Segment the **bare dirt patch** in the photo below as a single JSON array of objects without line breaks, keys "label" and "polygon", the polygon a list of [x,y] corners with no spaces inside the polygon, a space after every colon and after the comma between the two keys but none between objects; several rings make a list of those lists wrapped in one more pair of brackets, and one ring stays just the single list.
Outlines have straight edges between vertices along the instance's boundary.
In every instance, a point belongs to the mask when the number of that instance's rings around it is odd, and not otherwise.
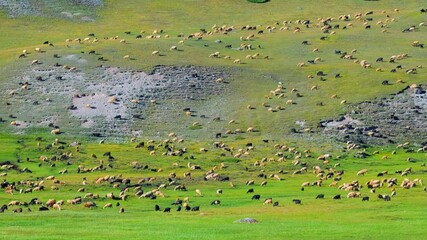
[{"label": "bare dirt patch", "polygon": [[[183,116],[183,107],[189,102],[203,102],[225,93],[227,88],[224,82],[217,83],[218,78],[226,79],[227,75],[223,70],[204,67],[186,66],[156,66],[150,73],[134,70],[123,69],[115,67],[101,66],[85,71],[87,62],[84,58],[73,55],[63,56],[63,60],[73,63],[78,69],[74,71],[63,67],[63,64],[50,64],[46,63],[28,66],[25,70],[15,69],[12,80],[0,85],[0,90],[3,94],[2,111],[22,122],[22,126],[29,129],[33,127],[51,128],[58,127],[66,133],[100,137],[122,138],[129,136],[139,136],[161,126],[166,128],[168,124],[175,124],[178,115]],[[19,127],[20,132],[25,128]]]},{"label": "bare dirt patch", "polygon": [[427,138],[427,99],[426,86],[422,86],[415,88],[407,88],[396,94],[390,97],[363,102],[357,105],[351,107],[348,113],[338,119],[322,121],[318,125],[323,129],[322,133],[330,137],[336,138],[341,141],[352,141],[358,143],[380,145],[390,143],[399,143],[406,142],[417,143],[421,145],[425,145]]}]

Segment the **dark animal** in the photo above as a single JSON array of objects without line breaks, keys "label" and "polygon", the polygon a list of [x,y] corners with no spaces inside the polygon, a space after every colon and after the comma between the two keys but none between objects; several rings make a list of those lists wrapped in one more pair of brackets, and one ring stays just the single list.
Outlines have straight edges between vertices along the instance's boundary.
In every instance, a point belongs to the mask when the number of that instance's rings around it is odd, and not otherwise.
[{"label": "dark animal", "polygon": [[253,195],[252,198],[252,200],[259,200],[260,199],[260,195],[256,194],[258,195]]},{"label": "dark animal", "polygon": [[3,204],[1,208],[0,206],[0,213],[2,213],[6,210],[8,209],[7,205],[4,204],[4,206]]},{"label": "dark animal", "polygon": [[390,85],[388,80],[384,80],[383,82],[382,80],[382,85]]},{"label": "dark animal", "polygon": [[180,206],[179,205],[176,211],[179,211],[177,212],[181,211],[182,207]]},{"label": "dark animal", "polygon": [[391,200],[390,196],[386,195],[378,194],[378,198],[381,199],[383,199],[385,201],[390,201]]},{"label": "dark animal", "polygon": [[384,61],[383,57],[380,57],[376,59],[376,62],[383,62]]},{"label": "dark animal", "polygon": [[253,193],[254,191],[254,189],[252,188],[246,191],[248,192],[245,193]]},{"label": "dark animal", "polygon": [[364,198],[363,196],[362,201],[369,201],[369,197],[367,196],[365,197]]},{"label": "dark animal", "polygon": [[277,201],[273,203],[273,207],[279,206],[279,202]]},{"label": "dark animal", "polygon": [[292,201],[296,204],[301,204],[301,200],[299,199],[293,199]]},{"label": "dark animal", "polygon": [[137,39],[141,39],[142,37],[142,35],[137,35],[136,37]]},{"label": "dark animal", "polygon": [[49,209],[49,208],[45,206],[41,206],[39,209],[39,211],[48,211]]},{"label": "dark animal", "polygon": [[156,210],[154,211],[160,211],[160,206],[156,204],[154,209]]},{"label": "dark animal", "polygon": [[336,195],[332,198],[336,200],[338,199],[341,199],[341,195],[339,194],[337,195]]},{"label": "dark animal", "polygon": [[308,41],[307,40],[303,40],[305,41],[302,41],[302,45],[308,45]]},{"label": "dark animal", "polygon": [[200,207],[198,206],[196,206],[192,208],[191,211],[199,211]]},{"label": "dark animal", "polygon": [[318,194],[316,197],[316,199],[324,199],[324,194]]},{"label": "dark animal", "polygon": [[166,212],[164,213],[169,212],[171,211],[171,208],[168,207],[166,208],[165,208],[163,212]]}]

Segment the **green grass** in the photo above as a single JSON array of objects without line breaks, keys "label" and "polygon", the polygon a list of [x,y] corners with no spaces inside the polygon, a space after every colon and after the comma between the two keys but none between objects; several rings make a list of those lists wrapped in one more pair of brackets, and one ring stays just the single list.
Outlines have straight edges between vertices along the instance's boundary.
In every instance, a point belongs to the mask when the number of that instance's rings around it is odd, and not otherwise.
[{"label": "green grass", "polygon": [[[55,12],[56,4],[46,8],[46,16],[10,19],[3,12],[0,16],[0,61],[1,83],[7,83],[20,68],[27,66],[27,60],[35,58],[46,59],[54,53],[64,54],[78,54],[82,51],[96,50],[109,60],[107,65],[147,71],[156,65],[192,65],[218,67],[230,74],[228,87],[232,90],[223,96],[211,97],[208,101],[193,103],[191,107],[201,113],[211,110],[211,114],[220,116],[223,121],[216,122],[180,115],[153,127],[151,136],[146,136],[156,140],[156,146],[173,130],[186,141],[172,144],[177,148],[189,148],[183,157],[162,156],[163,146],[156,148],[156,155],[149,155],[148,149],[138,149],[126,139],[120,144],[109,141],[101,145],[91,138],[73,135],[72,126],[59,136],[50,135],[47,128],[35,127],[18,134],[7,116],[14,109],[3,106],[10,99],[4,94],[1,98],[0,116],[5,121],[0,124],[0,162],[11,161],[21,168],[28,167],[33,173],[0,170],[10,183],[26,179],[31,181],[53,175],[64,182],[59,191],[51,191],[52,181],[45,181],[46,191],[10,195],[0,192],[0,205],[15,200],[27,201],[36,196],[44,202],[51,198],[66,200],[85,193],[78,193],[83,177],[87,178],[86,192],[100,193],[101,199],[95,200],[99,208],[88,210],[79,205],[64,204],[63,211],[38,212],[35,206],[30,213],[14,214],[13,207],[1,214],[0,223],[1,238],[8,239],[99,239],[109,238],[138,239],[214,239],[259,238],[280,239],[292,238],[311,239],[422,239],[427,218],[425,199],[426,194],[420,186],[407,190],[397,186],[397,195],[389,203],[380,200],[365,187],[361,189],[362,195],[372,197],[369,202],[345,198],[346,192],[329,186],[332,180],[325,180],[322,187],[306,187],[304,192],[300,190],[301,183],[318,179],[311,172],[313,166],[346,170],[341,183],[357,180],[364,186],[368,180],[397,177],[400,183],[405,178],[394,172],[411,167],[414,172],[406,177],[413,181],[417,177],[425,180],[426,170],[422,165],[427,157],[425,153],[405,153],[405,149],[397,149],[397,155],[390,154],[396,146],[372,146],[365,150],[370,153],[377,149],[381,153],[365,159],[354,159],[355,150],[348,152],[343,150],[345,146],[332,140],[306,134],[299,137],[288,135],[296,120],[306,120],[308,127],[314,127],[319,120],[334,118],[352,108],[339,103],[345,99],[351,104],[388,96],[413,83],[425,83],[426,74],[422,68],[415,76],[402,73],[391,74],[389,63],[375,63],[375,59],[408,52],[409,58],[400,62],[406,67],[416,67],[426,58],[423,50],[409,46],[414,41],[422,41],[426,30],[403,34],[401,29],[426,20],[419,13],[423,1],[359,1],[349,0],[324,2],[310,1],[271,1],[267,4],[253,4],[243,0],[181,1],[117,1],[107,0],[103,8],[92,10],[70,7],[71,11],[81,12],[96,17],[96,21],[86,23],[62,19]],[[98,185],[93,183],[99,177],[121,174],[135,182],[142,178],[156,177],[151,186],[143,186],[144,193],[167,182],[167,175],[174,171],[189,191],[174,191],[172,186],[162,190],[166,197],[153,200],[136,198],[131,188],[129,200],[120,203],[126,209],[124,214],[118,214],[118,208],[101,209],[106,202],[114,202],[102,197],[112,190],[117,195],[121,189],[114,189],[107,183]],[[355,27],[345,30],[339,29],[325,41],[319,39],[324,36],[318,28],[301,26],[302,33],[293,33],[293,23],[290,30],[267,32],[265,27],[279,21],[279,29],[284,20],[311,19],[334,17],[345,14],[363,13],[374,10],[372,30],[365,30],[361,21],[352,21]],[[254,162],[265,157],[277,160],[275,143],[296,147],[300,153],[309,148],[312,156],[302,158],[308,165],[308,172],[301,175],[291,175],[302,166],[293,166],[294,153],[284,151],[285,162],[268,161],[263,167],[254,167]],[[235,26],[236,30],[226,34],[205,35],[201,41],[189,39],[179,46],[177,35],[194,33],[203,28],[210,30],[213,24]],[[201,206],[201,212],[172,212],[168,214],[153,211],[155,203],[165,209],[178,197],[182,199],[190,196],[190,206]],[[225,151],[213,148],[213,142],[221,140],[230,147],[246,149],[245,144],[252,141],[256,149],[247,156],[235,158]],[[216,171],[223,176],[228,176],[235,185],[232,189],[228,182],[203,181],[204,173],[223,162],[228,168]],[[372,63],[374,69],[363,69],[352,61],[343,60],[333,53],[335,49],[349,52],[358,49],[354,56]],[[102,159],[107,166],[108,160],[101,155],[110,150],[115,159],[108,170],[77,174],[77,166],[81,164],[88,168],[98,166]],[[259,44],[263,48],[250,51],[240,51],[224,48],[225,44],[240,45],[239,36],[245,37],[254,32],[256,37],[250,42],[255,48]],[[70,48],[66,48],[65,39],[83,38],[94,32],[101,42],[84,44],[69,43]],[[134,39],[142,30],[145,37],[155,29],[163,29],[171,37],[156,39]],[[82,141],[80,152],[66,144],[62,151],[56,144],[48,151],[45,147],[52,144],[56,137],[65,142]],[[249,127],[253,127],[260,132],[225,135],[220,139],[213,139],[216,133],[239,128],[244,131]],[[41,162],[40,156],[57,156],[65,152],[73,154],[68,161]],[[24,62],[17,58],[24,48],[32,52],[35,47],[47,48],[46,55],[32,53]],[[375,23],[386,18],[383,9],[395,19],[384,34]],[[281,171],[282,181],[267,178],[268,186],[260,187],[262,179],[257,177],[262,171],[268,175]],[[230,60],[208,58],[209,54],[217,51],[234,59],[240,58],[244,64],[236,65]],[[279,81],[285,86],[284,98],[264,98],[277,87]],[[200,165],[202,170],[191,171],[192,180],[183,179],[188,162]],[[320,56],[321,62],[300,69],[295,65]],[[250,216],[261,222],[257,224],[237,224],[233,221]],[[256,25],[265,32],[259,35],[254,31],[240,31],[241,26]],[[332,153],[333,157],[330,163],[325,164],[315,159],[323,153]],[[321,70],[328,74],[325,81],[306,78]],[[261,203],[268,196],[281,203],[279,207],[265,206]],[[250,187],[261,196],[261,201],[251,201],[252,194],[245,194]],[[148,169],[133,169],[130,165],[133,160],[148,165]],[[262,101],[274,108],[279,105],[285,109],[272,113],[262,106]],[[127,44],[102,39],[116,35],[127,40]],[[245,59],[246,55],[258,53],[271,59]],[[364,168],[370,169],[366,176],[356,176],[356,172]],[[165,56],[157,57],[150,56],[153,50],[159,50]],[[383,186],[377,193],[390,194],[392,190]],[[45,40],[55,43],[55,49],[42,45]],[[210,206],[213,199],[221,199],[221,206]],[[324,193],[327,199],[315,201],[315,195]],[[175,44],[183,51],[172,52],[168,49]],[[256,186],[246,186],[245,181],[255,179]],[[294,205],[291,199],[302,199],[303,205]],[[384,87],[380,83],[387,79],[394,85]],[[291,91],[295,87],[304,97],[297,97]],[[331,199],[336,194],[341,194],[344,199],[335,201]],[[129,54],[136,60],[124,61],[122,57]],[[382,177],[375,176],[386,169],[390,174]],[[66,168],[70,172],[62,176],[57,172]],[[195,189],[201,189],[203,197],[196,197]],[[416,150],[419,146],[411,141],[409,148]],[[216,195],[218,187],[225,191],[220,197]],[[44,140],[38,146],[35,138],[41,136]],[[93,68],[97,64],[95,56],[89,66]],[[312,85],[318,85],[319,91],[310,91]],[[284,102],[291,98],[296,104],[288,105]],[[405,84],[395,84],[396,79],[403,79]],[[300,43],[307,39],[311,45],[305,46]],[[275,140],[266,145],[261,139]],[[376,67],[384,68],[384,72],[375,72]],[[332,77],[339,72],[343,77],[339,79]],[[199,148],[206,148],[208,153],[200,153]],[[227,124],[230,119],[236,120],[237,124]],[[338,99],[330,99],[332,94],[338,94]],[[197,120],[202,126],[191,126]],[[406,161],[407,157],[414,158],[415,162]],[[249,104],[256,108],[252,110],[246,109]],[[312,48],[319,48],[319,52],[312,52]],[[324,106],[316,106],[317,102],[323,102]],[[132,31],[129,37],[123,31]],[[389,159],[380,159],[385,153]],[[219,38],[223,43],[214,43]],[[335,22],[343,26],[346,22]],[[136,127],[145,128],[143,123]]]},{"label": "green grass", "polygon": [[[128,238],[155,237],[162,239],[183,238],[192,239],[196,238],[209,239],[220,237],[226,239],[242,236],[261,238],[267,231],[272,239],[296,236],[306,239],[316,236],[321,239],[333,237],[369,239],[373,237],[381,239],[387,237],[399,240],[399,234],[408,234],[415,240],[423,235],[422,227],[426,220],[424,199],[425,195],[421,186],[408,190],[396,187],[398,195],[388,202],[376,199],[376,194],[372,194],[365,188],[361,188],[362,195],[371,197],[370,202],[363,202],[359,199],[345,199],[346,192],[335,187],[327,187],[333,180],[325,180],[322,187],[306,187],[304,192],[300,190],[301,183],[307,181],[313,182],[317,179],[310,171],[301,175],[292,175],[293,171],[301,167],[292,164],[290,159],[283,162],[269,162],[263,167],[255,167],[251,164],[262,157],[275,158],[273,144],[264,145],[255,141],[256,150],[247,157],[240,158],[218,157],[222,151],[208,147],[208,153],[198,153],[198,148],[207,146],[203,143],[183,143],[181,147],[188,147],[189,154],[195,156],[194,160],[185,160],[181,157],[150,156],[147,149],[135,149],[133,144],[119,144],[97,145],[83,143],[78,154],[73,147],[66,147],[63,151],[72,152],[74,165],[66,166],[64,162],[56,161],[56,167],[49,167],[50,163],[45,163],[38,167],[39,155],[52,156],[57,152],[56,147],[49,151],[37,149],[36,140],[25,138],[11,140],[3,145],[21,155],[24,161],[17,166],[29,168],[33,173],[6,172],[8,181],[18,181],[24,179],[35,181],[37,177],[45,177],[53,174],[66,185],[59,185],[60,191],[50,191],[51,181],[45,181],[46,191],[12,195],[0,194],[0,203],[6,203],[12,200],[28,201],[35,196],[44,201],[50,198],[67,200],[86,193],[77,193],[83,176],[87,178],[86,192],[98,193],[102,198],[94,200],[99,207],[91,210],[85,209],[80,205],[65,204],[62,211],[37,212],[37,207],[32,206],[32,212],[19,214],[10,212],[14,207],[3,213],[0,226],[5,236],[30,239],[54,239],[60,236],[64,238],[76,237],[90,239],[119,236]],[[397,177],[400,183],[403,178],[393,172],[411,167],[414,172],[407,177],[412,179],[425,177],[425,167],[420,167],[426,157],[425,153],[409,154],[398,148],[396,155],[390,155],[391,149],[379,149],[381,154],[365,159],[355,159],[348,157],[338,160],[332,160],[330,164],[324,165],[313,157],[301,159],[311,166],[320,164],[322,168],[332,167],[337,161],[342,165],[336,168],[346,170],[341,183],[350,182],[356,179],[363,185],[371,179],[377,179],[376,174],[385,170],[390,173],[385,178]],[[120,202],[125,209],[125,214],[118,214],[118,208],[108,209],[100,208],[107,202],[116,202],[104,198],[105,194],[111,191],[118,195],[119,189],[112,189],[108,183],[98,184],[93,183],[98,177],[121,174],[135,182],[140,178],[157,177],[152,186],[142,186],[145,192],[167,181],[166,174],[174,171],[186,186],[187,192],[174,191],[172,186],[161,190],[166,197],[153,200],[135,198],[131,189],[129,200]],[[174,206],[170,215],[154,211],[154,205],[159,204],[162,209],[169,206],[177,198],[182,198],[190,196],[190,206],[201,206],[201,212],[174,212]],[[83,164],[86,168],[98,165],[104,151],[111,151],[115,159],[113,163],[114,168],[101,172],[76,174],[77,165]],[[228,169],[218,171],[221,175],[229,176],[236,186],[231,188],[228,182],[202,181],[203,174],[209,169],[223,161]],[[285,174],[279,174],[283,180],[267,179],[268,183],[265,187],[258,186],[263,179],[257,177],[262,169],[267,175],[283,170]],[[192,180],[186,180],[181,177],[187,170],[186,165],[187,161],[202,166],[203,171],[192,171]],[[246,217],[256,218],[261,223],[252,225],[233,223],[234,221]],[[130,162],[136,160],[150,167],[146,170],[138,170],[130,168]],[[261,203],[268,196],[281,203],[279,207],[266,206]],[[250,188],[255,188],[255,193],[261,195],[261,201],[250,200],[252,195],[245,192]],[[366,176],[356,176],[356,171],[366,167],[370,170]],[[238,148],[244,146],[244,142],[235,141],[226,141]],[[54,141],[52,137],[47,136],[41,145],[43,147]],[[210,202],[219,198],[222,202],[221,206],[210,206]],[[377,190],[377,193],[390,194],[390,189],[384,187]],[[314,200],[315,196],[320,193],[326,194],[324,200]],[[245,181],[255,179],[255,186],[245,186]],[[292,199],[302,199],[303,205],[293,205]],[[59,175],[58,171],[67,167],[69,174]],[[332,196],[342,194],[343,200],[332,200]],[[194,189],[201,189],[203,197],[196,196]],[[217,196],[215,192],[219,188],[223,189],[223,195]],[[413,163],[405,161],[408,156],[417,160]],[[403,229],[398,227],[408,222],[412,222]],[[93,152],[99,157],[93,160],[90,156]],[[177,162],[180,167],[173,167],[171,162]],[[160,173],[149,170],[163,168]],[[380,159],[385,154],[389,155],[389,159]],[[0,159],[11,159],[5,155]],[[25,161],[28,156],[31,162]],[[314,157],[319,153],[313,152]],[[101,229],[108,228],[108,232]]]}]

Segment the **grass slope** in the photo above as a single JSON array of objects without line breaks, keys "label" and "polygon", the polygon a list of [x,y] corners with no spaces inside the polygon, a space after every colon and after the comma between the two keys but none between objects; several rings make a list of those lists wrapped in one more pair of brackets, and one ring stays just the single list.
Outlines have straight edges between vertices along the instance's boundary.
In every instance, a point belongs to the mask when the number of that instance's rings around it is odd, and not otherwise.
[{"label": "grass slope", "polygon": [[[99,239],[106,237],[132,239],[150,238],[163,239],[224,239],[247,238],[358,239],[421,239],[424,235],[423,227],[427,221],[426,195],[421,186],[406,190],[396,185],[397,195],[388,203],[376,198],[377,194],[391,194],[391,189],[384,186],[372,195],[366,187],[361,189],[362,195],[372,198],[369,202],[345,198],[347,192],[328,186],[333,180],[325,180],[322,187],[307,187],[301,192],[301,182],[318,180],[311,170],[314,165],[346,171],[340,183],[358,180],[362,186],[369,180],[397,177],[400,185],[404,177],[394,172],[411,167],[413,172],[406,177],[412,180],[418,178],[425,179],[425,152],[405,153],[409,149],[417,150],[418,146],[412,142],[404,149],[393,146],[379,146],[366,149],[369,154],[379,149],[380,154],[363,159],[353,157],[360,149],[346,151],[343,144],[332,144],[327,140],[310,141],[310,135],[297,140],[287,134],[297,120],[306,120],[309,126],[314,126],[319,120],[336,116],[350,108],[339,104],[344,99],[352,103],[390,95],[413,83],[425,83],[425,73],[422,68],[414,76],[401,73],[391,74],[389,63],[375,63],[376,57],[407,53],[411,57],[401,62],[406,67],[414,67],[425,59],[423,50],[410,46],[413,41],[422,41],[425,30],[402,34],[401,29],[426,20],[419,12],[424,1],[359,1],[349,0],[324,2],[310,1],[270,1],[264,4],[254,4],[241,0],[219,1],[169,1],[165,0],[147,1],[129,0],[125,2],[112,0],[96,11],[96,22],[75,22],[55,17],[25,17],[10,19],[3,13],[0,17],[0,49],[1,83],[8,82],[13,75],[10,69],[18,69],[29,64],[16,57],[25,49],[32,50],[37,47],[47,48],[46,55],[36,55],[41,58],[54,53],[73,54],[94,49],[109,59],[108,65],[148,71],[155,65],[193,65],[223,67],[234,74],[229,84],[234,93],[221,98],[215,98],[194,107],[200,111],[217,110],[226,121],[218,123],[202,122],[202,129],[193,130],[189,127],[195,119],[178,116],[172,124],[157,127],[156,145],[167,138],[167,132],[175,131],[186,140],[182,143],[172,143],[178,148],[188,147],[188,153],[181,157],[162,157],[163,146],[156,147],[157,155],[150,155],[147,149],[136,149],[134,143],[98,145],[92,140],[69,134],[52,136],[47,128],[33,128],[24,134],[11,134],[15,129],[9,125],[8,111],[2,110],[0,161],[10,161],[22,169],[26,167],[33,173],[0,170],[9,183],[26,179],[32,181],[52,175],[64,183],[57,192],[50,190],[53,182],[45,180],[46,191],[10,195],[0,192],[0,204],[6,204],[13,200],[28,201],[35,196],[44,202],[51,198],[67,200],[83,194],[76,191],[82,187],[82,178],[87,177],[86,191],[100,194],[96,209],[84,209],[82,205],[65,204],[62,211],[38,212],[37,207],[31,206],[32,212],[12,213],[13,206],[0,216],[1,239],[56,239],[60,238]],[[152,184],[143,186],[144,193],[166,182],[169,172],[176,172],[180,182],[186,185],[188,192],[174,191],[172,186],[164,189],[165,198],[149,199],[138,199],[131,188],[128,201],[120,201],[126,212],[120,215],[117,208],[101,209],[106,202],[117,203],[103,197],[112,190],[117,196],[121,188],[113,188],[109,183],[93,184],[98,177],[122,174],[134,183],[143,178],[157,178]],[[286,20],[325,18],[331,16],[335,18],[342,14],[363,13],[374,10],[372,30],[365,30],[361,22],[354,22],[354,29],[338,30],[325,41],[319,40],[323,35],[319,29],[302,29],[301,33],[282,31],[266,32],[265,27]],[[187,35],[203,28],[210,29],[214,24],[240,27],[246,25],[261,25],[266,33],[257,35],[251,43],[263,47],[249,52],[223,48],[225,44],[240,45],[239,36],[245,37],[252,32],[238,30],[226,35],[204,36],[203,40],[187,40],[183,46],[178,45],[180,32]],[[312,156],[300,158],[309,166],[308,173],[293,175],[301,166],[292,164],[297,154],[284,151],[286,161],[278,162],[276,143],[296,147],[300,153],[309,148]],[[201,212],[175,212],[174,206],[171,213],[154,212],[154,204],[168,208],[175,199],[189,196],[191,206],[201,206]],[[244,157],[220,156],[224,151],[212,147],[215,140],[220,140],[232,147],[245,149],[245,144],[252,141],[256,149]],[[344,61],[334,54],[335,48],[345,51],[358,50],[354,55],[375,65],[375,69],[364,69],[350,61]],[[229,182],[204,181],[203,176],[209,170],[223,162],[229,167],[216,172],[229,177],[236,186],[231,189]],[[90,168],[109,161],[101,154],[110,150],[115,159],[112,163],[113,167],[101,172],[76,173],[78,164]],[[65,39],[83,38],[93,32],[101,39],[99,44],[71,44],[67,49]],[[150,33],[155,29],[163,29],[170,38],[136,40],[135,36],[142,30]],[[214,133],[237,128],[245,130],[251,125],[260,132],[227,135],[220,139],[213,140]],[[72,153],[72,165],[67,165],[67,161],[41,161],[40,156],[57,156],[65,152]],[[245,64],[237,65],[224,59],[214,59],[207,57],[215,51],[241,59]],[[375,22],[386,18],[383,9],[396,19],[383,34]],[[276,88],[279,81],[286,87],[284,99],[263,97]],[[182,179],[188,161],[201,166],[203,170],[192,171],[192,180]],[[268,185],[261,188],[259,173],[272,174],[280,172],[281,181],[268,178]],[[286,110],[273,113],[266,111],[260,102],[284,106]],[[296,68],[297,63],[306,61],[321,56],[322,62],[303,68]],[[232,221],[250,216],[261,222],[257,224],[237,224]],[[321,70],[329,74],[326,81],[306,78]],[[257,53],[270,56],[269,60],[260,59],[246,60],[245,55]],[[114,41],[104,41],[103,36],[126,38],[128,44],[124,45]],[[317,156],[330,152],[333,157],[329,163],[316,160]],[[129,167],[133,160],[149,166],[145,171]],[[252,194],[245,194],[250,187],[262,196],[260,201],[251,200]],[[268,196],[279,202],[279,208],[262,203]],[[263,158],[274,158],[261,167],[254,167],[254,162]],[[56,137],[66,142],[62,150],[56,144],[49,150]],[[81,151],[67,145],[74,141],[82,141]],[[153,58],[150,53],[155,50],[165,53],[164,57]],[[54,51],[42,44],[46,39],[55,44]],[[135,61],[123,61],[122,57],[127,54],[135,55]],[[295,86],[303,96],[298,98],[289,91]],[[365,168],[370,169],[365,176],[356,176],[356,172]],[[169,52],[171,45],[177,45],[183,52]],[[213,199],[221,199],[221,206],[210,206]],[[381,81],[387,79],[394,84],[386,87],[381,86]],[[256,186],[246,186],[245,181],[255,179]],[[316,201],[315,196],[320,193],[325,194],[325,199]],[[342,194],[343,200],[331,200],[335,194]],[[302,205],[294,205],[291,199],[302,199]],[[390,175],[376,177],[378,173],[386,170]],[[194,189],[201,189],[203,197],[196,196]],[[227,125],[229,119],[236,119],[237,125]],[[396,79],[404,79],[405,85],[395,84]],[[338,71],[344,77],[340,79],[332,78]],[[286,105],[287,99],[292,99],[298,104]],[[220,196],[215,193],[219,187],[225,192]],[[261,139],[274,139],[276,142],[264,143]],[[302,40],[309,40],[310,46],[301,45]],[[59,170],[68,169],[68,174],[60,175]],[[330,99],[331,94],[338,94],[340,99]],[[200,153],[199,148],[208,148],[208,153]],[[257,108],[250,111],[245,107],[249,104]],[[314,85],[320,86],[318,91],[309,90]],[[384,68],[385,72],[375,72],[376,67]],[[323,107],[315,106],[320,100],[324,103]],[[223,40],[222,44],[215,44],[216,39]],[[311,51],[315,47],[321,50],[317,53]],[[9,100],[2,96],[2,104]],[[34,141],[39,136],[46,140]],[[123,31],[132,31],[129,37]],[[171,166],[175,161],[179,167]]]}]

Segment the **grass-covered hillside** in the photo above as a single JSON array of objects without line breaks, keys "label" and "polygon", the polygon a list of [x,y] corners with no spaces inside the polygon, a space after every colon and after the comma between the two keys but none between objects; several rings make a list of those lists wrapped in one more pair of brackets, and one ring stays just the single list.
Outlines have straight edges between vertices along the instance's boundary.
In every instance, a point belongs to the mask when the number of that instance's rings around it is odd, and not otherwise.
[{"label": "grass-covered hillside", "polygon": [[[185,0],[71,1],[16,1],[2,0],[0,5],[0,173],[2,180],[0,195],[0,239],[99,239],[107,237],[133,239],[212,239],[259,238],[382,239],[423,239],[423,227],[427,221],[426,207],[425,168],[427,146],[426,41],[426,4],[422,1],[277,1],[216,0],[204,1]],[[235,221],[252,217],[258,223],[250,224]]]}]

